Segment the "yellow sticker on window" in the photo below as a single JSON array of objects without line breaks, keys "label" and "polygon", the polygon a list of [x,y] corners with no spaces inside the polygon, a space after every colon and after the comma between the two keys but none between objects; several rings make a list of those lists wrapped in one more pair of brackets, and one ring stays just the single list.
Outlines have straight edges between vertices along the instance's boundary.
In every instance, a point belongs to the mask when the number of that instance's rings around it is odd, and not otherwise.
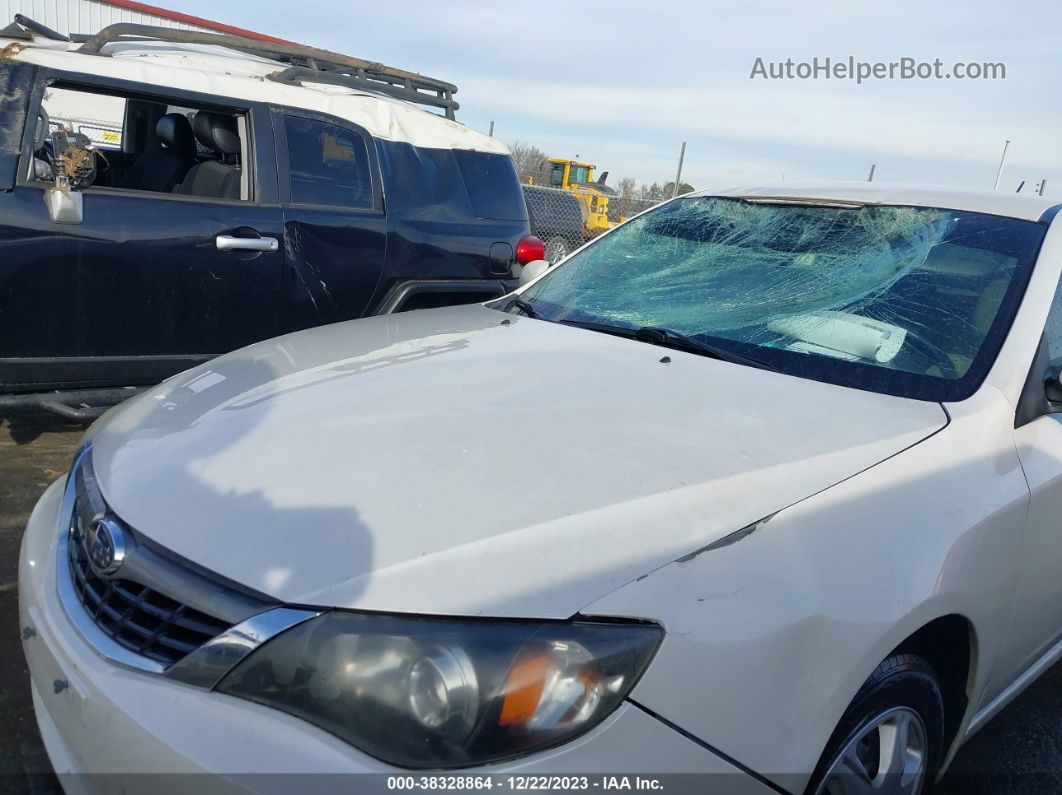
[{"label": "yellow sticker on window", "polygon": [[323,155],[325,159],[330,159],[351,161],[355,161],[354,149],[344,142],[339,141],[336,137],[325,132],[322,137],[323,139]]}]

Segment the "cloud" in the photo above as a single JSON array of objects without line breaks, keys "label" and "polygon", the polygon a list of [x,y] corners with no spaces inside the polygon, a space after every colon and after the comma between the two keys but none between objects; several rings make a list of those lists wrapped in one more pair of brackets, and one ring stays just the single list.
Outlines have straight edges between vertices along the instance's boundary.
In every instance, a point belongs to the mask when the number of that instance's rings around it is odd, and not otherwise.
[{"label": "cloud", "polygon": [[507,115],[544,121],[556,126],[567,125],[667,135],[670,141],[699,136],[730,143],[755,144],[760,150],[775,145],[975,163],[995,162],[1005,139],[1012,139],[1011,164],[1052,168],[1062,168],[1062,137],[1050,120],[1022,119],[1019,124],[990,107],[968,108],[962,113],[922,106],[902,97],[863,96],[785,87],[769,90],[678,89],[641,89],[573,83],[522,81],[518,92],[507,79],[461,76],[457,84],[470,86],[466,99],[481,114]]}]

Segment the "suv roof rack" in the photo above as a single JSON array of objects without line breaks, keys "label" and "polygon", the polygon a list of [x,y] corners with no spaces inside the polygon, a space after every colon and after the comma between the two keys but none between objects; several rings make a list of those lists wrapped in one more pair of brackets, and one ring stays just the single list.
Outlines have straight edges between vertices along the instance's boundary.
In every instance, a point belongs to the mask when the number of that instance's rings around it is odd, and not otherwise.
[{"label": "suv roof rack", "polygon": [[8,38],[14,38],[32,40],[31,32],[51,40],[71,42],[71,37],[62,34],[20,13],[15,13],[14,22],[0,31],[0,36]]},{"label": "suv roof rack", "polygon": [[[405,101],[441,109],[451,121],[460,104],[452,97],[458,90],[454,84],[381,64],[308,46],[257,40],[238,35],[184,30],[129,23],[119,23],[106,26],[94,35],[73,35],[65,37],[22,15],[16,15],[15,23],[48,38],[83,42],[77,52],[100,55],[105,45],[119,41],[158,41],[219,46],[281,62],[289,67],[267,76],[270,80],[291,84],[313,82],[344,86],[381,94]],[[13,32],[10,27],[2,32],[8,36]]]}]

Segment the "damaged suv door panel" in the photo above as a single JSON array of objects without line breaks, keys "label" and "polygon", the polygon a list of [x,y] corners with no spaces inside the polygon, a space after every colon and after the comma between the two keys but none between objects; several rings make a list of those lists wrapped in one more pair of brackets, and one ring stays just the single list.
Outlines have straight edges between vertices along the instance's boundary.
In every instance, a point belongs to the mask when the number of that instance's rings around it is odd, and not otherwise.
[{"label": "damaged suv door panel", "polygon": [[361,128],[333,117],[288,109],[273,109],[273,128],[277,143],[280,194],[283,212],[287,265],[283,279],[283,297],[279,331],[284,332],[319,324],[361,317],[368,311],[383,270],[387,230],[378,160],[373,139]]}]

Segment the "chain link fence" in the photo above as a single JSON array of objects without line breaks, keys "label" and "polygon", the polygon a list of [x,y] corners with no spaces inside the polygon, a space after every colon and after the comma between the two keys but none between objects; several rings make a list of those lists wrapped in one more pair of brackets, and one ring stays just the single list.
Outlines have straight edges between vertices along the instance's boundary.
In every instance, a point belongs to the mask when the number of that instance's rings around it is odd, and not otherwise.
[{"label": "chain link fence", "polygon": [[120,149],[122,140],[122,125],[106,120],[87,118],[60,117],[54,116],[49,119],[49,132],[53,132],[61,128],[66,130],[83,134],[98,147],[106,149]]},{"label": "chain link fence", "polygon": [[630,217],[659,203],[657,199],[643,199],[594,188],[564,190],[525,182],[522,186],[532,234],[543,240],[546,246],[546,258],[552,265],[586,242]]}]

